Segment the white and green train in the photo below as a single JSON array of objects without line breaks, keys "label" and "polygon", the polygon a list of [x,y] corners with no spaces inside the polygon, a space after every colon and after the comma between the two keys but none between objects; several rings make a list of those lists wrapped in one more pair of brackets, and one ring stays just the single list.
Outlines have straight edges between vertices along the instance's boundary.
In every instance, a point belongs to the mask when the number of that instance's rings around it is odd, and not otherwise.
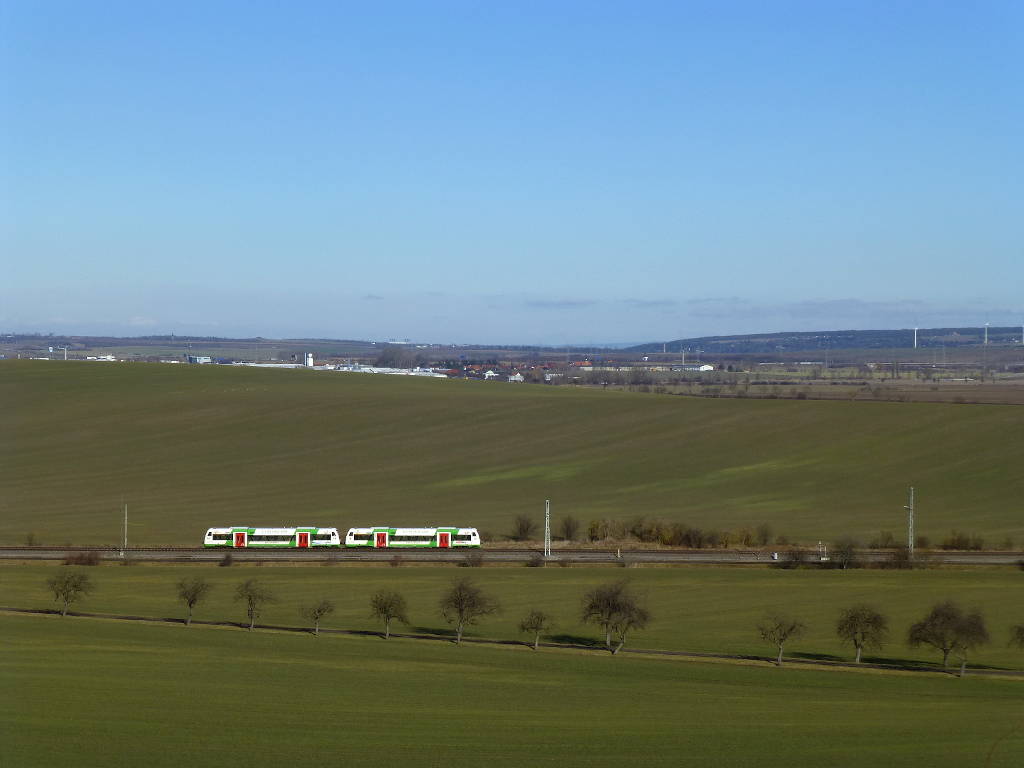
[{"label": "white and green train", "polygon": [[241,548],[320,548],[324,547],[407,548],[455,548],[480,547],[481,543],[477,529],[452,527],[406,528],[379,526],[363,528],[350,528],[343,543],[337,528],[309,526],[270,528],[234,526],[230,527],[212,527],[207,530],[204,540],[204,547]]},{"label": "white and green train", "polygon": [[338,528],[309,526],[269,528],[235,526],[231,527],[214,527],[207,530],[204,540],[204,547],[253,548],[300,548],[341,547],[340,536]]},{"label": "white and green train", "polygon": [[344,542],[346,547],[391,548],[437,548],[444,549],[453,548],[480,547],[481,543],[478,531],[474,528],[442,527],[414,528],[402,528],[382,526],[361,528],[350,528]]}]

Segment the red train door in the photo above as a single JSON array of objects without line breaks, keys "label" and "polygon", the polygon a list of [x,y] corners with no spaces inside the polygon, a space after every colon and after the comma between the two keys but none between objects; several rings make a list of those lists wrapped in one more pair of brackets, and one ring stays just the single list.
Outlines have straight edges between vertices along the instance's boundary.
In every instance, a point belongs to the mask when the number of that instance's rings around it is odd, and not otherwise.
[{"label": "red train door", "polygon": [[309,532],[297,532],[297,548],[309,548]]},{"label": "red train door", "polygon": [[387,548],[387,532],[377,532],[375,535],[375,547],[380,548]]},{"label": "red train door", "polygon": [[450,548],[450,532],[439,532],[438,537],[438,548]]},{"label": "red train door", "polygon": [[242,548],[246,547],[246,539],[247,535],[246,532],[234,532],[234,547],[238,548]]}]

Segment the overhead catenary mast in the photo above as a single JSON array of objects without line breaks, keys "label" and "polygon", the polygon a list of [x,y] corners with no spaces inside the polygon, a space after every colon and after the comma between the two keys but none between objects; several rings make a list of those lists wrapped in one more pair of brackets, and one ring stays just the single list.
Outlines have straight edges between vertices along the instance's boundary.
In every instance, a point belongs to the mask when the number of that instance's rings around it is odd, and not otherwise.
[{"label": "overhead catenary mast", "polygon": [[126,557],[128,521],[128,505],[124,501],[123,506],[124,517],[123,524],[123,539],[121,553],[120,555],[122,559]]},{"label": "overhead catenary mast", "polygon": [[909,503],[904,507],[908,512],[908,552],[911,558],[913,557],[914,549],[914,487],[911,486],[909,490]]},{"label": "overhead catenary mast", "polygon": [[551,557],[551,540],[550,517],[550,500],[546,500],[545,505],[545,518],[544,541],[544,557]]}]

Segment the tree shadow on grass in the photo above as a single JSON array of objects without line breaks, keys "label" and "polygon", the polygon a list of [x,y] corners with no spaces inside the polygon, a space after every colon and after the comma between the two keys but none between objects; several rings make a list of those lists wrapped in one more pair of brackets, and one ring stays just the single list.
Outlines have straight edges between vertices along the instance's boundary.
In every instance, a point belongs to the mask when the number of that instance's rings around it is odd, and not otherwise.
[{"label": "tree shadow on grass", "polygon": [[[414,627],[409,627],[409,631],[416,634],[439,636],[449,638],[456,638],[456,631],[450,627],[436,627],[416,626]],[[464,632],[464,637],[466,636]]]},{"label": "tree shadow on grass", "polygon": [[[960,661],[959,657],[951,655],[948,667],[942,667],[940,659],[930,660],[913,659],[894,657],[871,656],[865,655],[862,660],[865,663],[885,665],[909,668],[922,668],[940,672],[944,671],[952,673],[959,673]],[[984,670],[1005,671],[1012,668],[996,665],[975,663],[969,659],[967,667],[968,673],[971,669]]]},{"label": "tree shadow on grass", "polygon": [[794,658],[804,659],[818,661],[829,661],[836,662],[851,661],[852,659],[832,654],[824,653],[798,652],[794,652],[791,654],[786,654]]},{"label": "tree shadow on grass", "polygon": [[[916,667],[935,668],[937,671],[942,669],[941,665],[936,662],[905,658],[895,657],[887,657],[864,654],[862,657],[862,663],[889,665],[901,667]],[[846,659],[851,661],[854,659]]]},{"label": "tree shadow on grass", "polygon": [[582,646],[590,648],[603,647],[603,643],[599,640],[589,636],[581,636],[563,633],[564,634],[555,634],[546,636],[545,640],[555,643]]}]

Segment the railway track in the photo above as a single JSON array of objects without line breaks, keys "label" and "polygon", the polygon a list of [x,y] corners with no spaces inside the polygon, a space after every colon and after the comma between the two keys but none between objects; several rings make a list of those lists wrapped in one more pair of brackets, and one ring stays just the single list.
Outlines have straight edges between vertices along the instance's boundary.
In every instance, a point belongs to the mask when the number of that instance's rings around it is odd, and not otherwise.
[{"label": "railway track", "polygon": [[[131,560],[174,562],[217,562],[229,551],[236,562],[388,562],[400,556],[402,562],[464,562],[471,552],[481,552],[485,562],[527,562],[541,554],[540,549],[518,549],[484,548],[476,550],[398,549],[282,549],[278,550],[247,548],[231,549],[209,549],[201,547],[141,547],[124,550],[114,547],[0,547],[0,559],[64,561],[70,555],[95,552],[101,561]],[[555,549],[548,562],[596,563],[729,564],[766,565],[772,563],[771,552],[766,550],[689,550],[643,549],[604,550],[588,549]],[[940,552],[921,553],[920,558],[936,564],[955,565],[1013,565],[1024,561],[1024,552]],[[892,551],[866,549],[859,554],[867,562],[884,562],[892,557]],[[808,552],[808,564],[818,562],[816,553]]]}]

